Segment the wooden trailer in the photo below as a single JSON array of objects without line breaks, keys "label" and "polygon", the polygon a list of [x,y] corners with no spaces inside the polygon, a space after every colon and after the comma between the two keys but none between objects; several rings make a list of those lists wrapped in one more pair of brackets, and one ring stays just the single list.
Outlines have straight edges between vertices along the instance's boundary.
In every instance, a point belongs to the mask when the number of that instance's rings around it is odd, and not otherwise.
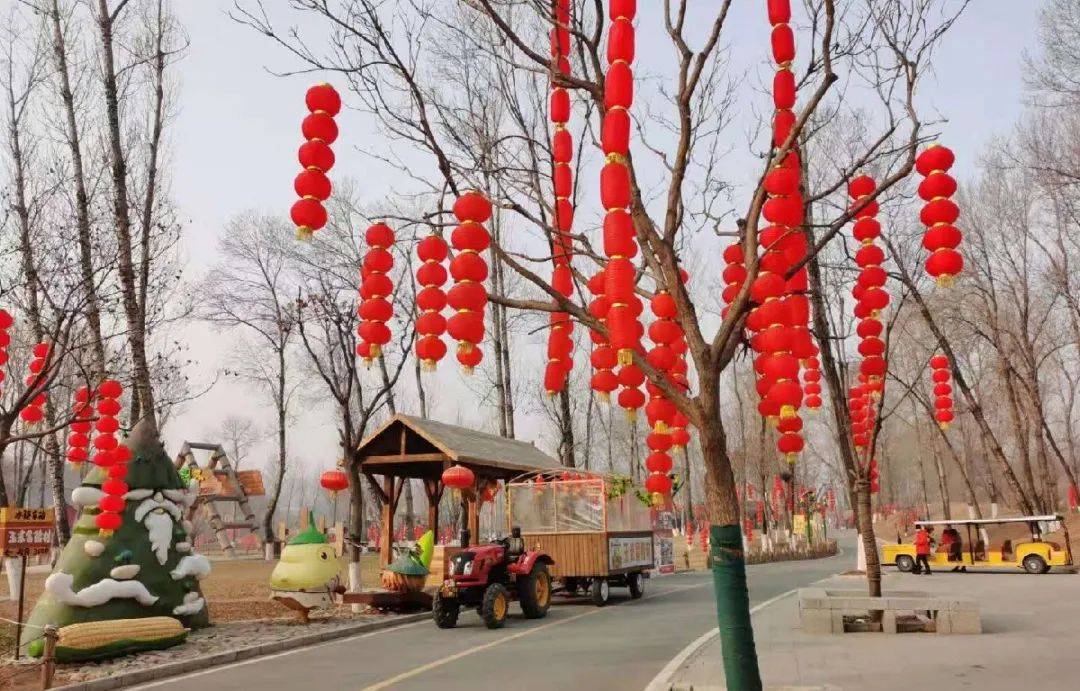
[{"label": "wooden trailer", "polygon": [[650,509],[624,483],[603,475],[561,471],[541,471],[521,476],[508,483],[506,495],[509,529],[519,528],[528,548],[542,551],[553,557],[552,576],[561,580],[566,592],[572,594],[585,590],[598,606],[607,604],[612,586],[628,588],[632,599],[641,597],[648,571],[655,567],[654,536]]}]

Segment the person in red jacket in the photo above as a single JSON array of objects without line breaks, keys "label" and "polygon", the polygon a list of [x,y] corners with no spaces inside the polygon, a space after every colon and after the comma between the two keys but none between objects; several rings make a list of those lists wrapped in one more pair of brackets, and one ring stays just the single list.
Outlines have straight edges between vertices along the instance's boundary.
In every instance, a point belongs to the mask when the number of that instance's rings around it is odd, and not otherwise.
[{"label": "person in red jacket", "polygon": [[924,573],[929,576],[931,571],[928,559],[931,551],[933,540],[932,536],[933,528],[929,526],[920,526],[915,535],[914,543],[916,550],[916,554],[915,573]]}]

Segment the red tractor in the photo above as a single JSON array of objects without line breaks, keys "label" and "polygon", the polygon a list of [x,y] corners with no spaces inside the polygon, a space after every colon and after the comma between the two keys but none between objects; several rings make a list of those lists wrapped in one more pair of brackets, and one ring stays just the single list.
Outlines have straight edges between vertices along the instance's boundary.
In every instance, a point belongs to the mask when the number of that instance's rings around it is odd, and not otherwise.
[{"label": "red tractor", "polygon": [[468,546],[467,530],[462,533],[464,549],[452,558],[449,567],[449,576],[435,596],[433,604],[433,618],[439,628],[455,628],[462,607],[474,607],[488,628],[493,629],[504,626],[511,600],[518,600],[526,618],[541,618],[545,616],[551,604],[552,582],[548,567],[554,563],[552,557],[540,552],[526,550],[519,528],[514,528],[510,537],[498,539],[487,545]]}]

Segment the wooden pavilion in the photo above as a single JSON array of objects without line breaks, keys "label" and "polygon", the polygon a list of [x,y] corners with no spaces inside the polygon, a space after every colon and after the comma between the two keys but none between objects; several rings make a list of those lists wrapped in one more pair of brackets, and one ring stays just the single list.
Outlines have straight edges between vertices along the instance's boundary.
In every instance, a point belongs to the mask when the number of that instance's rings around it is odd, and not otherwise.
[{"label": "wooden pavilion", "polygon": [[[360,469],[371,481],[382,503],[380,554],[380,562],[384,567],[392,558],[392,546],[394,531],[394,517],[406,478],[422,479],[428,504],[428,525],[438,535],[438,508],[443,490],[441,476],[445,469],[456,464],[468,467],[475,474],[478,486],[489,480],[508,480],[526,472],[559,468],[560,464],[531,443],[501,437],[459,426],[398,413],[359,445]],[[476,495],[467,492],[464,496],[467,512],[467,526],[474,540],[479,534],[479,507]]]}]

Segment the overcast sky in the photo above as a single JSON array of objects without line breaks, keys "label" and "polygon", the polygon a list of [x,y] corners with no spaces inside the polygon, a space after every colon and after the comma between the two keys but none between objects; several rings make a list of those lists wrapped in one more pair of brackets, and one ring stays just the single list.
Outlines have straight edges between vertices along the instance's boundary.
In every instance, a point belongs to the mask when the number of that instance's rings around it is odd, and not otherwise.
[{"label": "overcast sky", "polygon": [[[216,239],[228,218],[247,208],[278,210],[285,216],[294,196],[290,185],[297,170],[296,157],[304,90],[316,77],[278,78],[267,70],[294,67],[287,55],[263,37],[231,20],[225,13],[233,4],[224,0],[182,0],[173,4],[192,41],[187,55],[179,66],[182,91],[173,144],[173,194],[186,219],[185,250],[194,265],[190,273],[197,274],[214,260]],[[1022,110],[1021,54],[1034,45],[1039,1],[975,0],[934,57],[935,74],[921,86],[921,102],[945,118],[942,140],[957,152],[960,175],[969,174],[987,139],[1009,129]],[[256,394],[235,385],[220,385],[174,419],[168,429],[171,448],[181,439],[205,436],[228,411],[246,412],[266,422],[270,420]],[[349,97],[345,93],[346,109],[339,119],[343,136],[335,146],[339,163],[334,173],[356,178],[364,195],[373,202],[389,192],[394,176],[371,173],[349,149],[373,137],[371,125],[347,110]],[[328,466],[336,455],[332,411],[315,409],[298,418],[293,453],[314,465]],[[739,0],[732,11],[729,48],[737,55],[752,55],[754,61],[764,60],[767,37],[763,0]],[[228,357],[223,337],[197,325],[185,331],[199,365],[192,373],[195,381],[208,381]],[[669,58],[670,44],[648,40],[659,28],[654,11],[642,8],[639,28],[638,64],[660,63]],[[436,417],[487,425],[491,417],[471,404],[459,414],[452,400],[444,400],[436,407]],[[539,422],[524,419],[520,436],[536,438]],[[285,0],[270,0],[266,5],[284,11]],[[285,23],[296,23],[295,14]]]}]

